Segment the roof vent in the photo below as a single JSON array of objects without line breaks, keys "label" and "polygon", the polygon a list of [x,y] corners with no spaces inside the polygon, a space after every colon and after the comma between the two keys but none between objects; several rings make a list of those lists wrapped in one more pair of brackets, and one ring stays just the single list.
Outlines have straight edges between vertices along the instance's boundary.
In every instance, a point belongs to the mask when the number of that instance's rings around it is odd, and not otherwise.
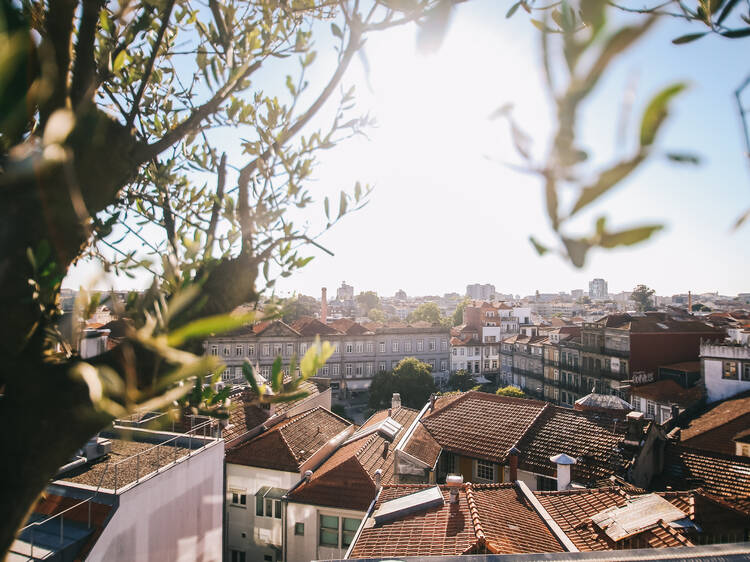
[{"label": "roof vent", "polygon": [[459,491],[463,484],[463,476],[459,475],[451,474],[446,477],[446,485],[450,491],[450,503],[454,504],[458,502]]},{"label": "roof vent", "polygon": [[376,432],[390,441],[394,440],[396,436],[403,426],[390,417],[386,417],[384,420],[376,424],[361,428],[348,439],[346,443],[354,441]]},{"label": "roof vent", "polygon": [[409,514],[424,511],[430,508],[444,506],[443,494],[437,485],[430,488],[382,503],[380,507],[374,512],[373,517],[376,524],[381,524],[385,522],[394,520]]}]

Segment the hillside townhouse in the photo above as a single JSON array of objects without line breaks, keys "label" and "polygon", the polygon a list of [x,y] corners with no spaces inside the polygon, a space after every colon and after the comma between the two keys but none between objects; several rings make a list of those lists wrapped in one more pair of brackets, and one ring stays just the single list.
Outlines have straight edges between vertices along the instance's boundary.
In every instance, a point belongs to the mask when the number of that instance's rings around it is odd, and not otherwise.
[{"label": "hillside townhouse", "polygon": [[750,391],[750,346],[746,344],[711,342],[703,342],[700,347],[700,354],[704,384],[706,389],[707,401],[711,403],[722,400],[743,392]]},{"label": "hillside townhouse", "polygon": [[376,372],[392,370],[404,357],[415,357],[429,365],[436,378],[446,377],[450,367],[449,332],[447,328],[422,322],[411,324],[391,324],[371,323],[364,325],[343,318],[326,324],[310,317],[304,317],[289,325],[279,320],[263,322],[242,328],[230,333],[210,338],[204,345],[207,354],[219,356],[227,366],[221,378],[228,383],[243,382],[242,365],[246,360],[258,366],[261,376],[268,379],[275,357],[281,357],[286,367],[294,357],[302,357],[317,337],[333,344],[335,352],[318,374],[331,379],[330,385],[335,397],[343,397],[367,389]]}]

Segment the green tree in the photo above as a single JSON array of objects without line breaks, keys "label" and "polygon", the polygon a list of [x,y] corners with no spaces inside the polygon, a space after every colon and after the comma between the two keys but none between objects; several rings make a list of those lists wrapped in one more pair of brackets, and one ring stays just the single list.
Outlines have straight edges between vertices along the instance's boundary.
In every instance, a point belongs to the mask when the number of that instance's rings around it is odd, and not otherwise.
[{"label": "green tree", "polygon": [[637,311],[642,312],[654,310],[653,301],[654,290],[649,288],[645,285],[639,283],[633,290],[630,298],[635,302]]},{"label": "green tree", "polygon": [[693,305],[692,306],[691,311],[694,312],[701,312],[699,311],[710,312],[711,308],[701,303],[697,303]]},{"label": "green tree", "polygon": [[437,391],[429,365],[413,357],[406,357],[399,362],[392,372],[381,372],[374,377],[371,385],[368,406],[374,409],[386,408],[390,406],[393,393],[399,393],[403,405],[411,408],[420,409],[429,399],[431,394]]},{"label": "green tree", "polygon": [[459,391],[467,391],[475,387],[477,384],[472,375],[465,370],[458,370],[449,377],[447,384],[450,390]]},{"label": "green tree", "polygon": [[380,301],[379,297],[376,292],[372,291],[366,291],[368,292],[363,292],[356,296],[356,300],[362,311],[368,312],[374,309],[380,309]]},{"label": "green tree", "polygon": [[501,387],[496,390],[495,394],[501,396],[521,398],[525,398],[526,396],[524,392],[519,388],[514,386],[510,386]]},{"label": "green tree", "polygon": [[[407,6],[407,13],[381,3],[361,8],[358,3],[209,0],[201,5],[185,0],[115,2],[68,0],[26,0],[0,4],[0,188],[1,305],[6,316],[0,331],[4,361],[0,368],[2,451],[8,462],[0,463],[0,554],[5,554],[31,506],[57,470],[88,438],[114,419],[141,408],[158,408],[190,393],[192,384],[177,384],[223,369],[215,359],[202,357],[201,338],[251,321],[250,317],[227,319],[221,316],[243,303],[257,303],[260,292],[273,287],[277,275],[287,277],[310,260],[299,252],[316,237],[366,201],[369,188],[356,184],[351,194],[342,192],[334,207],[324,198],[319,230],[294,221],[288,211],[309,208],[314,199],[306,187],[318,153],[367,128],[371,120],[352,115],[353,89],[340,87],[345,73],[368,34],[430,15],[435,0]],[[108,271],[131,276],[146,268],[157,277],[150,291],[129,300],[128,314],[136,329],[115,349],[84,362],[56,330],[60,286],[69,266],[83,258],[100,259]],[[336,46],[335,65],[317,64],[314,42]],[[231,159],[216,143],[234,134],[239,151]],[[320,109],[332,104],[331,122],[322,121]]]},{"label": "green tree", "polygon": [[382,310],[376,308],[372,308],[368,313],[368,318],[375,322],[385,322],[386,318]]},{"label": "green tree", "polygon": [[434,324],[441,324],[445,323],[445,319],[442,315],[441,312],[436,303],[432,302],[428,302],[420,305],[407,317],[407,321],[411,323],[419,321],[423,321]]},{"label": "green tree", "polygon": [[452,326],[458,326],[464,323],[464,311],[467,305],[471,302],[469,298],[465,297],[457,306],[452,316]]},{"label": "green tree", "polygon": [[284,300],[281,306],[280,312],[282,320],[286,323],[289,324],[304,316],[314,316],[320,309],[319,305],[313,297],[302,295],[297,296]]}]

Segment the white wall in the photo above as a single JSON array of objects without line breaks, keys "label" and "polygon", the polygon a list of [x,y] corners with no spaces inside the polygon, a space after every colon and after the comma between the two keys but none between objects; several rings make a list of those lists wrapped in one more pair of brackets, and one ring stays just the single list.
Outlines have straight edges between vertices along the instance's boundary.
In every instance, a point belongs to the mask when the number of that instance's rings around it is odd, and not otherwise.
[{"label": "white wall", "polygon": [[[226,549],[248,552],[247,561],[263,560],[264,555],[274,555],[270,545],[282,546],[283,519],[256,516],[255,505],[255,493],[263,486],[282,488],[287,490],[299,481],[300,477],[299,473],[294,473],[227,463],[226,467],[227,477],[227,526],[228,534]],[[247,502],[245,507],[231,505],[231,493],[234,489],[247,495]]]},{"label": "white wall", "polygon": [[[710,403],[728,398],[742,392],[750,390],[750,381],[742,381],[742,362],[750,363],[750,348],[744,347],[709,345],[701,345],[702,366],[707,394],[707,402]],[[738,380],[723,378],[723,360],[738,361]]]},{"label": "white wall", "polygon": [[119,494],[120,504],[88,556],[87,560],[112,562],[185,561],[218,562],[222,560],[222,513],[224,441],[218,441],[193,456],[186,458],[155,476]]},{"label": "white wall", "polygon": [[[319,527],[320,515],[330,515],[339,517],[339,527],[343,517],[358,519],[364,518],[365,512],[326,507],[320,507],[307,504],[294,503],[290,502],[287,506],[287,540],[286,561],[291,562],[308,562],[312,560],[340,559],[344,557],[348,547],[344,546],[337,548],[319,546]],[[298,536],[294,535],[295,523],[304,523],[304,536]],[[341,532],[338,538],[341,544]]]}]

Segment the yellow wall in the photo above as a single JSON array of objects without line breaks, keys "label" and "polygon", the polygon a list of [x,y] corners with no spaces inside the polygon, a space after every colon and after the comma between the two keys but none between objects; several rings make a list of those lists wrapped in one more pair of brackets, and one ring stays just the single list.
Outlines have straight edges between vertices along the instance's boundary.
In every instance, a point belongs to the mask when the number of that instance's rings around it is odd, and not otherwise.
[{"label": "yellow wall", "polygon": [[[463,476],[464,482],[474,482],[473,471],[473,459],[469,457],[465,457],[456,455],[457,468],[460,474]],[[495,464],[495,468],[496,482],[502,483],[504,479],[504,467],[501,465]]]}]

